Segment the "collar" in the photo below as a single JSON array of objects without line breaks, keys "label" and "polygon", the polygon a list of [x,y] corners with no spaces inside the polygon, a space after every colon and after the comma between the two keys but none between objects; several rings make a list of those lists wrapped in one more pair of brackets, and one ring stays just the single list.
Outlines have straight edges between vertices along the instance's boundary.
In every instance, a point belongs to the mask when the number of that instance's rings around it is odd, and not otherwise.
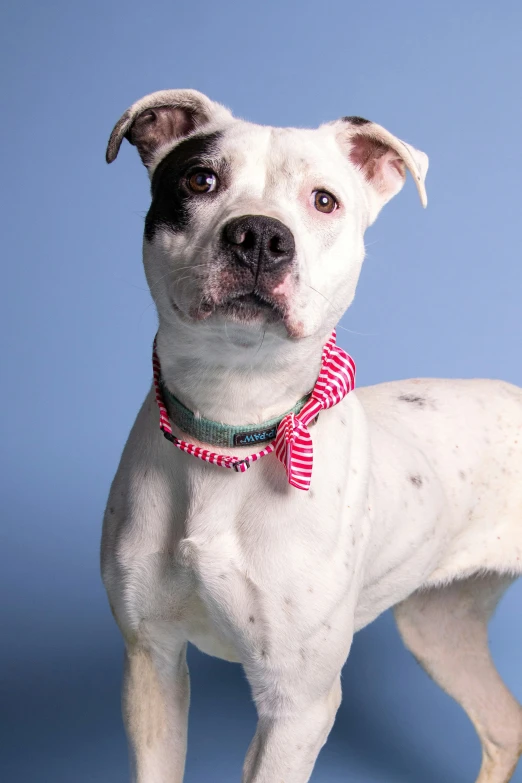
[{"label": "collar", "polygon": [[200,442],[222,448],[247,447],[258,444],[267,443],[275,439],[278,427],[283,419],[290,414],[298,415],[310,397],[311,392],[300,399],[292,408],[281,415],[270,419],[258,424],[232,426],[197,416],[182,403],[166,386],[161,376],[159,382],[164,402],[171,422],[185,434]]},{"label": "collar", "polygon": [[313,462],[313,444],[308,427],[318,416],[320,412],[336,405],[355,387],[355,364],[352,358],[336,344],[336,334],[335,329],[323,348],[320,373],[312,391],[299,413],[289,412],[280,421],[276,429],[275,439],[259,451],[244,458],[233,455],[217,453],[174,436],[168,412],[165,403],[161,380],[161,368],[156,349],[156,338],[153,347],[153,366],[155,395],[159,411],[159,426],[165,437],[178,449],[205,462],[244,473],[251,465],[267,455],[274,453],[285,469],[289,484],[297,489],[308,490],[310,486]]}]

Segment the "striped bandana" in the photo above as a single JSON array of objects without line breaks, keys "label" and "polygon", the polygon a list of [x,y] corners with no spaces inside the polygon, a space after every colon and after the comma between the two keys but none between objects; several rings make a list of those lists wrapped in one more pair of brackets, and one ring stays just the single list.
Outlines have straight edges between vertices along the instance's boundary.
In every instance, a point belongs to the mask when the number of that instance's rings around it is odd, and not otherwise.
[{"label": "striped bandana", "polygon": [[285,468],[289,483],[298,489],[309,490],[313,464],[313,446],[308,426],[322,411],[332,407],[341,401],[355,386],[355,364],[352,358],[342,349],[336,345],[336,331],[334,330],[323,349],[320,373],[308,401],[298,414],[289,413],[280,421],[274,441],[260,451],[245,458],[215,453],[177,438],[173,435],[171,425],[161,391],[161,370],[156,348],[156,338],[153,347],[153,366],[155,393],[160,415],[160,427],[165,437],[181,450],[204,461],[242,473],[246,471],[252,463],[273,452]]}]

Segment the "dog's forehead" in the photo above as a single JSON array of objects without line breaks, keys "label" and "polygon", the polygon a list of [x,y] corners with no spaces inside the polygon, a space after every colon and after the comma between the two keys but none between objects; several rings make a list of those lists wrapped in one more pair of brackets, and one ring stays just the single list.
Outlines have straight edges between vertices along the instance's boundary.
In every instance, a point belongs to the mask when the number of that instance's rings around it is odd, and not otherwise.
[{"label": "dog's forehead", "polygon": [[315,129],[264,126],[238,121],[228,126],[221,135],[215,151],[224,157],[236,169],[262,166],[269,172],[279,172],[285,176],[325,173],[334,173],[345,162],[332,129],[326,126]]}]

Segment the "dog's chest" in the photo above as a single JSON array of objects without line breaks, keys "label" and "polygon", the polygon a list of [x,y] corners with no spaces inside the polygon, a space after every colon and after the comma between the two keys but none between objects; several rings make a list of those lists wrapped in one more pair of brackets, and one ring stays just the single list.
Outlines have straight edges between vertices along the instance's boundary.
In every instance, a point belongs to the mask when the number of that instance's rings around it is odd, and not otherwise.
[{"label": "dog's chest", "polygon": [[268,498],[254,491],[254,483],[264,483],[261,471],[248,489],[243,477],[231,476],[231,484],[243,481],[235,494],[228,487],[223,491],[223,475],[217,485],[197,494],[203,499],[185,521],[184,536],[150,581],[155,586],[148,599],[149,627],[153,616],[162,627],[167,624],[176,635],[182,636],[205,652],[229,660],[244,661],[280,645],[288,649],[313,636],[336,611],[342,611],[342,599],[353,585],[357,547],[353,544],[361,538],[357,527],[361,515],[354,515],[353,524],[346,524],[345,509],[346,499],[336,493],[299,493],[283,491]]}]

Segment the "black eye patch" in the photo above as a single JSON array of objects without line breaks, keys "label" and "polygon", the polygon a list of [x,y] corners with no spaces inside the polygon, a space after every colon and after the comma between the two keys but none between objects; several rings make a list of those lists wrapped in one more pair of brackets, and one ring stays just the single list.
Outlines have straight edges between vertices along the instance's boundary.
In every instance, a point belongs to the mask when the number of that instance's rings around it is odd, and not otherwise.
[{"label": "black eye patch", "polygon": [[151,185],[152,201],[145,220],[145,237],[148,241],[152,240],[156,231],[160,227],[166,227],[174,232],[182,231],[187,225],[189,218],[189,206],[191,199],[190,193],[179,187],[180,178],[193,165],[204,165],[204,161],[216,155],[218,143],[223,134],[219,131],[211,134],[192,136],[178,144],[158,165],[153,175]]}]

